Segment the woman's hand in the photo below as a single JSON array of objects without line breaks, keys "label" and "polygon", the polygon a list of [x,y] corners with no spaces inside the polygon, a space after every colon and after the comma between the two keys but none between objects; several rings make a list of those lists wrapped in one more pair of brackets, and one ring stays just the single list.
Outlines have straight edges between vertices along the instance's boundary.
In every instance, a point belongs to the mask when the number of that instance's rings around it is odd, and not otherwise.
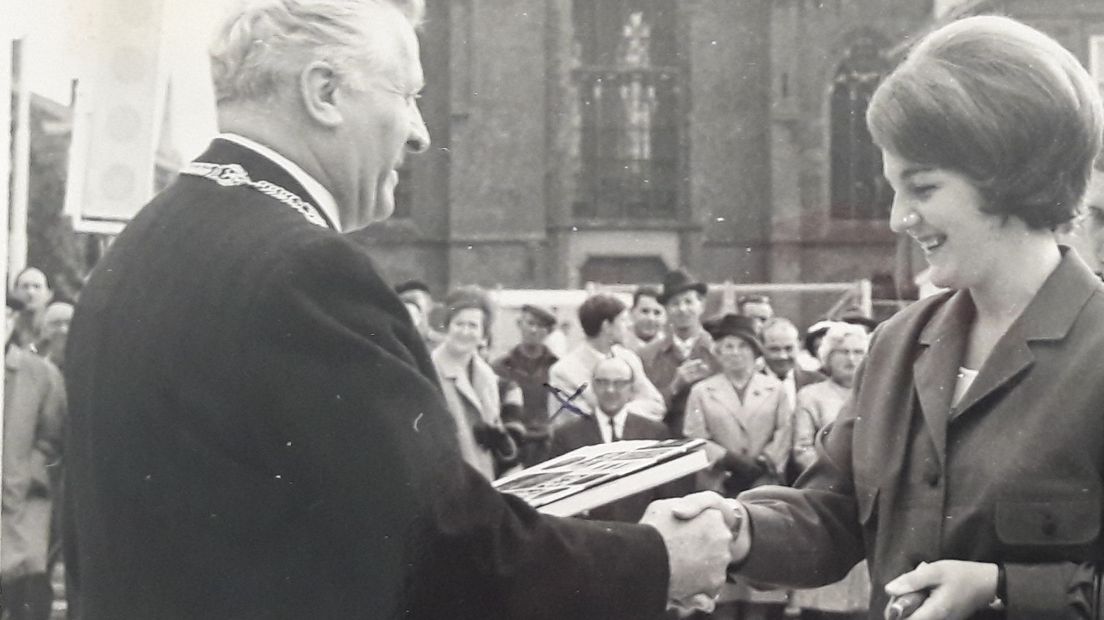
[{"label": "woman's hand", "polygon": [[898,577],[885,586],[885,591],[892,597],[923,590],[929,591],[927,598],[915,612],[907,617],[911,620],[959,620],[969,617],[975,612],[986,607],[996,596],[998,569],[996,564],[951,560],[941,560],[928,564],[923,562],[915,569]]}]

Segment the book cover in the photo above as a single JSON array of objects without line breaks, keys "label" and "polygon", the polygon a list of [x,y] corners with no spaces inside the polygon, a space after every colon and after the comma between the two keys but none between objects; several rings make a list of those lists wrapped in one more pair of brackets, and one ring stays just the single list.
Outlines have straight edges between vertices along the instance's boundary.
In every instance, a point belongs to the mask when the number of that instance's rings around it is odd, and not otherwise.
[{"label": "book cover", "polygon": [[495,481],[494,485],[499,491],[516,495],[543,513],[558,516],[571,516],[677,479],[704,469],[709,465],[704,449],[705,441],[698,439],[671,439],[667,440],[630,440],[586,446]]}]

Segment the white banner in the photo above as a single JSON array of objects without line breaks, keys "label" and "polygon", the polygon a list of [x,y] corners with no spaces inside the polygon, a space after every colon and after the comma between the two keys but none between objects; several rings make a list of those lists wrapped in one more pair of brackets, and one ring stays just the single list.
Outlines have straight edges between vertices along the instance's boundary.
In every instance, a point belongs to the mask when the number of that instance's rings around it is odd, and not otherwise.
[{"label": "white banner", "polygon": [[163,49],[163,0],[95,0],[95,10],[89,12],[90,45],[87,70],[78,83],[65,210],[73,219],[74,227],[79,231],[116,234],[153,195],[156,157],[164,114],[167,82]]}]

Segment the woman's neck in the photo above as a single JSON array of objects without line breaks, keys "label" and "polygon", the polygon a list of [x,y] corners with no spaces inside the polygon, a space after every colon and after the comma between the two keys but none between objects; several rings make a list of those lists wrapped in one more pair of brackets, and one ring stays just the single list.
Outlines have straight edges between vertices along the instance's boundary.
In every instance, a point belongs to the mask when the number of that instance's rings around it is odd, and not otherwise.
[{"label": "woman's neck", "polygon": [[991,264],[995,266],[983,281],[969,289],[977,314],[976,325],[1008,327],[1023,311],[1061,261],[1061,255],[1053,236],[1047,231],[1025,230],[1022,235],[1017,235]]},{"label": "woman's neck", "polygon": [[740,387],[742,387],[749,382],[753,374],[750,369],[739,369],[737,370],[725,370],[724,374],[728,380]]}]

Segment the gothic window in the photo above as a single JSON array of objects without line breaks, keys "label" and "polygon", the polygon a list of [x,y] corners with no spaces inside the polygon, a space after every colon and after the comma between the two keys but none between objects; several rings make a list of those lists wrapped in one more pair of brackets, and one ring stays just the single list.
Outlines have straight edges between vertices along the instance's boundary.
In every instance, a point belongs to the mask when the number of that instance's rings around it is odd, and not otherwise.
[{"label": "gothic window", "polygon": [[875,89],[889,69],[884,54],[885,44],[881,38],[871,33],[860,34],[847,51],[833,81],[830,104],[830,122],[831,216],[840,219],[888,219],[893,194],[882,176],[882,161],[880,152],[873,142],[867,128],[865,118],[870,99]]},{"label": "gothic window", "polygon": [[679,180],[679,72],[677,62],[674,1],[668,0],[574,0],[573,13],[579,60],[574,76],[579,98],[580,130],[578,134],[579,180],[574,212],[577,217],[599,219],[675,218]]}]

